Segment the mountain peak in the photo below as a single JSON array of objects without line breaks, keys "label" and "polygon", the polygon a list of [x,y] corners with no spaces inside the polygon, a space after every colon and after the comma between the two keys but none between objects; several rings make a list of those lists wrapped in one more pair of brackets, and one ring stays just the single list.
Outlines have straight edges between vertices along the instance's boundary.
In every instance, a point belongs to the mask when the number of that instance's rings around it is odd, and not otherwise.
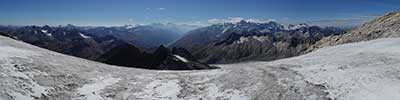
[{"label": "mountain peak", "polygon": [[134,24],[135,25],[129,24],[127,25],[122,26],[125,27],[127,29],[131,29],[139,26],[140,25]]},{"label": "mountain peak", "polygon": [[164,46],[165,45],[160,45],[156,50],[155,52],[169,52],[169,49]]},{"label": "mountain peak", "polygon": [[242,24],[249,23],[249,22],[245,20],[241,20],[237,23]]},{"label": "mountain peak", "polygon": [[46,29],[50,29],[51,27],[49,25],[45,25],[41,28]]},{"label": "mountain peak", "polygon": [[309,27],[309,25],[305,23],[302,23],[294,25],[292,24],[284,25],[285,30],[294,30],[306,27]]}]

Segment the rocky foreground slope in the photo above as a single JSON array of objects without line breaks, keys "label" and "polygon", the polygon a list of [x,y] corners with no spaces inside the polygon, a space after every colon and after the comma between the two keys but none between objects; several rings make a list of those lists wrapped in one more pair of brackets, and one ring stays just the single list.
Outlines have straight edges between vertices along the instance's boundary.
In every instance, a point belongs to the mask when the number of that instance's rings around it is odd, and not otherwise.
[{"label": "rocky foreground slope", "polygon": [[208,70],[186,71],[158,71],[112,66],[57,53],[7,38],[0,36],[0,100],[33,100],[38,99],[63,100],[113,100],[227,100],[327,100],[331,99],[336,100],[394,100],[400,98],[400,65],[400,38],[391,38],[381,39],[364,42],[341,45],[322,49],[302,56],[270,62],[252,62],[235,64],[217,65],[222,69]]},{"label": "rocky foreground slope", "polygon": [[335,35],[337,36],[331,36],[324,38],[317,42],[314,46],[314,48],[308,48],[311,50],[315,50],[316,48],[320,48],[328,46],[336,45],[340,44],[364,41],[380,38],[395,37],[400,37],[400,11],[396,11],[392,12],[389,12],[384,15],[370,21],[350,31],[345,34]]}]

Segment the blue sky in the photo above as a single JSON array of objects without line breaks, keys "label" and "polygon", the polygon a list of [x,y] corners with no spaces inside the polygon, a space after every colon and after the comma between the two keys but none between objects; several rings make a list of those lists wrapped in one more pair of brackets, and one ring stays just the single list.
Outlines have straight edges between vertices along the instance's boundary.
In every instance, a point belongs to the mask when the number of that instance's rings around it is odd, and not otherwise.
[{"label": "blue sky", "polygon": [[206,25],[219,22],[224,22],[236,19],[247,19],[259,21],[265,21],[274,20],[281,23],[307,23],[325,26],[337,26],[356,25],[388,12],[400,9],[400,0],[0,0],[0,24],[5,25],[63,25],[67,24],[84,25],[103,25],[107,26],[114,25],[137,24],[160,23],[165,23],[169,22],[183,24]]}]

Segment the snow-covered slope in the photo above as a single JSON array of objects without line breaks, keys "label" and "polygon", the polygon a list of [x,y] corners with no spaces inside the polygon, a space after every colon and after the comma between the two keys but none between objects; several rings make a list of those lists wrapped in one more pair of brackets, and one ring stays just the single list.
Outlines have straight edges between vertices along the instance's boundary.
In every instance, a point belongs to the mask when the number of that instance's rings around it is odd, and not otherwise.
[{"label": "snow-covered slope", "polygon": [[[306,55],[267,63],[264,65],[280,66],[284,66],[292,69],[304,77],[306,81],[316,84],[319,84],[327,88],[326,92],[328,92],[330,98],[336,98],[346,100],[396,100],[400,98],[400,44],[400,38],[385,38],[364,42],[340,45],[333,47],[324,48]],[[296,67],[289,67],[294,65]]]},{"label": "snow-covered slope", "polygon": [[57,53],[7,38],[0,36],[0,100],[26,100],[43,99],[58,100],[62,99],[95,100],[192,100],[274,100],[278,99],[287,100],[322,100],[326,99],[351,100],[392,100],[400,97],[400,84],[398,84],[400,79],[400,56],[400,38],[390,38],[352,44],[343,45],[327,48],[302,56],[271,62],[252,62],[235,64],[217,65],[223,68],[214,70],[182,71],[157,71],[113,66],[90,61]]}]

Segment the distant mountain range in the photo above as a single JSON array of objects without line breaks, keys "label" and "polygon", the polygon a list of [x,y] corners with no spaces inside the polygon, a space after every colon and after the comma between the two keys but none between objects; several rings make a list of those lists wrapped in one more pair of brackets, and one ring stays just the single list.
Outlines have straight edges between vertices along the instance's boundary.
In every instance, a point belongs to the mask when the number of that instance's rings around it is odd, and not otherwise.
[{"label": "distant mountain range", "polygon": [[[182,70],[205,69],[211,69],[216,68],[203,63],[199,62],[184,49],[175,48],[171,51],[163,46],[163,43],[172,42],[174,37],[172,33],[165,33],[166,30],[149,26],[136,26],[132,27],[130,26],[112,27],[108,28],[104,27],[80,27],[69,25],[62,27],[51,27],[46,25],[42,27],[34,26],[15,27],[11,26],[0,26],[0,35],[10,37],[19,40],[44,48],[58,52],[74,56],[116,65],[140,68],[166,70]],[[146,43],[146,41],[151,43],[141,45],[151,47],[157,45],[161,47],[156,48],[154,53],[150,51],[144,51],[147,49],[140,49],[135,46],[141,43]],[[108,31],[111,33],[102,33]],[[125,38],[129,36],[133,38]],[[165,32],[159,34],[158,32]],[[157,42],[151,42],[152,41],[159,41]]]},{"label": "distant mountain range", "polygon": [[[222,99],[230,100],[234,99],[241,100],[351,100],[395,100],[400,98],[400,77],[400,44],[400,11],[388,13],[368,22],[354,29],[348,30],[331,27],[322,28],[305,24],[293,25],[282,25],[274,22],[264,23],[258,23],[246,22],[217,24],[194,30],[172,45],[177,47],[168,48],[162,45],[155,48],[154,52],[147,52],[135,46],[131,42],[106,34],[94,34],[87,31],[96,27],[78,27],[71,25],[61,27],[39,26],[6,26],[0,27],[0,76],[0,100],[7,100],[107,100],[119,100],[123,99],[134,100],[156,100],[160,99],[173,100],[218,100]],[[229,64],[215,64],[222,69],[195,71],[161,71],[137,69],[138,68],[169,70],[213,69],[218,68],[200,62],[196,57],[209,63],[224,63],[255,60],[269,60],[280,59],[275,61],[263,61]],[[120,66],[134,67],[135,68],[118,67],[78,58],[46,50],[41,48],[46,48],[58,52]],[[111,29],[117,29],[121,28],[130,29],[138,26],[120,26]],[[295,56],[304,53],[308,54],[285,59],[280,58]],[[180,47],[188,48],[195,56],[185,49]]]},{"label": "distant mountain range", "polygon": [[[136,46],[142,49],[155,48],[161,45],[169,45],[180,38],[182,36],[188,31],[196,28],[199,26],[184,25],[179,25],[171,23],[161,24],[163,23],[155,23],[147,25],[135,25],[113,26],[109,27],[97,26],[99,27],[91,26],[76,26],[69,24],[65,26],[58,26],[52,27],[45,25],[49,28],[54,28],[71,31],[72,30],[76,30],[95,36],[101,37],[108,36],[112,36],[119,39]],[[39,26],[0,26],[0,32],[10,33],[16,31],[24,30],[28,27],[41,27]]]},{"label": "distant mountain range", "polygon": [[125,41],[143,49],[153,48],[157,47],[161,45],[168,45],[172,43],[176,40],[180,38],[189,29],[193,29],[191,28],[186,28],[189,26],[182,25],[178,25],[170,23],[165,24],[157,23],[153,23],[155,24],[143,25],[127,25],[123,26],[103,27],[97,27],[87,28],[83,30],[87,32],[90,34],[100,36],[100,37],[110,35]]},{"label": "distant mountain range", "polygon": [[[180,48],[184,48],[193,55],[193,59],[197,58],[200,62],[211,63],[231,63],[256,60],[272,60],[301,55],[322,47],[338,44],[367,40],[382,37],[386,37],[397,36],[396,31],[396,21],[388,21],[388,18],[397,17],[397,12],[387,14],[383,17],[367,23],[360,27],[349,31],[345,29],[334,27],[321,27],[304,24],[290,25],[284,25],[273,21],[262,23],[243,21],[235,23],[225,23],[215,24],[205,27],[197,28],[196,26],[184,25],[179,25],[171,23],[163,24],[157,23],[146,25],[131,25],[107,27],[85,27],[70,25],[54,27],[46,26],[41,27],[35,26],[0,26],[0,30],[5,35],[16,38],[35,45],[59,52],[75,56],[94,60],[98,60],[102,57],[106,57],[100,61],[107,62],[112,55],[102,56],[115,49],[113,52],[119,51],[116,47],[128,48],[132,47],[123,47],[128,45],[138,49],[141,53],[145,52],[151,55],[158,50],[161,45],[171,48],[175,47]],[[394,28],[389,30],[382,29],[383,26],[389,26],[394,24]],[[141,57],[154,59],[154,58],[143,55]],[[117,64],[114,60],[108,63]],[[138,64],[129,64],[132,66]],[[129,62],[124,62],[123,65]]]},{"label": "distant mountain range", "polygon": [[[45,48],[59,52],[79,57],[95,60],[99,60],[102,55],[107,53],[119,46],[124,45],[131,45],[143,52],[152,53],[156,51],[160,45],[182,48],[186,49],[202,62],[211,63],[228,63],[252,60],[271,60],[295,56],[308,52],[312,45],[321,39],[328,36],[342,34],[345,30],[333,27],[327,27],[323,28],[315,26],[310,26],[306,24],[290,25],[284,25],[274,22],[260,23],[243,21],[236,23],[222,23],[196,29],[192,26],[187,25],[181,26],[172,23],[164,24],[157,23],[146,25],[131,25],[107,27],[86,27],[70,25],[54,27],[46,26],[41,27],[35,26],[24,26],[20,27],[14,26],[0,26],[0,32],[6,33],[11,37]],[[114,60],[109,63],[118,65]],[[142,55],[141,57],[148,58],[152,58]],[[189,29],[195,29],[190,32]],[[123,65],[129,62],[121,63]],[[106,62],[103,58],[102,62]],[[131,66],[136,64],[130,64]],[[142,54],[137,52],[135,53]],[[111,55],[106,56],[110,57]]]},{"label": "distant mountain range", "polygon": [[345,30],[333,27],[327,27],[323,28],[316,26],[310,26],[306,24],[290,25],[282,25],[276,22],[260,23],[241,21],[237,23],[227,23],[217,24],[202,28],[197,29],[189,32],[183,37],[170,46],[175,47],[182,47],[187,49],[193,53],[195,57],[199,58],[202,61],[209,63],[228,63],[252,60],[272,60],[295,56],[305,53],[309,47],[321,39],[328,36],[342,34]]},{"label": "distant mountain range", "polygon": [[[66,54],[83,58],[92,59],[96,59],[100,55],[115,47],[124,43],[124,42],[114,37],[110,36],[98,37],[77,29],[72,29],[60,27],[55,27],[45,26],[41,27],[35,26],[27,26],[25,27],[18,27],[14,28],[10,27],[9,28],[3,27],[2,29],[3,35],[35,45],[44,48],[58,52]],[[9,30],[3,30],[7,28]]]},{"label": "distant mountain range", "polygon": [[[284,26],[280,28],[268,28],[273,30],[280,29],[267,34],[261,33],[248,34],[241,31],[234,31],[211,43],[212,47],[204,46],[210,50],[222,49],[218,52],[222,58],[239,56],[234,54],[247,54],[260,53],[259,55],[269,54],[261,50],[277,50],[269,52],[280,54],[270,56],[288,56],[278,50],[287,51],[286,54],[309,50],[313,52],[301,56],[273,61],[266,61],[229,64],[216,64],[222,69],[197,71],[160,71],[118,67],[90,61],[61,54],[33,46],[23,42],[0,36],[0,100],[7,100],[115,100],[156,100],[160,99],[171,100],[221,100],[350,100],[395,100],[400,98],[400,77],[400,52],[400,12],[392,12],[369,22],[355,29],[339,34],[323,34],[324,30],[333,30],[305,25],[299,25],[291,28]],[[161,46],[152,53],[143,52],[129,43],[122,41],[124,44],[116,46],[101,56],[99,60],[111,64],[153,69],[172,69],[176,70],[214,68],[198,62],[194,58],[189,52],[182,48],[175,48],[171,49]],[[60,40],[69,41],[74,48],[74,43],[85,44],[77,47],[83,47],[87,44],[104,44],[96,41],[106,41],[110,39],[96,39],[97,37],[78,30],[59,29],[46,27],[24,27],[15,33],[0,33],[2,35],[25,41],[29,40],[32,44],[44,46],[49,43],[56,42],[55,46],[62,45],[69,47]],[[260,48],[260,52],[253,48]],[[81,41],[92,41],[87,43]],[[327,47],[322,49],[318,47]],[[343,44],[336,46],[331,45]],[[354,43],[360,41],[365,42]]]}]

